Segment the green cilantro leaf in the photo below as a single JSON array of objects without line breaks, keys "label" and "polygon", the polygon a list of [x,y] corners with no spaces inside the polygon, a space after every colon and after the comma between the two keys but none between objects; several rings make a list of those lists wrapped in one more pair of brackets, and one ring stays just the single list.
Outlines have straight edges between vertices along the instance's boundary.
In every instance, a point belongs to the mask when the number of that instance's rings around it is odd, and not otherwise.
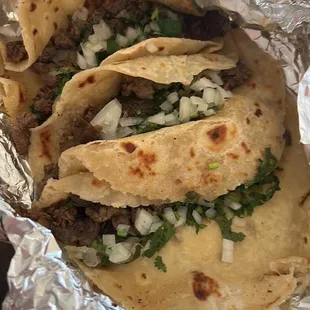
[{"label": "green cilantro leaf", "polygon": [[106,249],[106,244],[105,246],[102,242],[102,240],[98,239],[99,240],[94,240],[91,245],[91,247],[95,249],[97,251],[103,253],[105,253]]},{"label": "green cilantro leaf", "polygon": [[219,226],[221,230],[223,238],[226,239],[236,242],[238,242],[242,241],[245,237],[245,235],[241,232],[232,232],[231,227],[232,221],[227,219],[223,217],[224,218],[221,218],[215,219]]},{"label": "green cilantro leaf", "polygon": [[162,34],[166,37],[176,37],[178,38],[182,36],[182,25],[180,21],[178,20],[168,19],[170,18],[159,16],[159,17],[157,22]]},{"label": "green cilantro leaf", "polygon": [[154,265],[160,270],[161,270],[166,273],[167,272],[167,268],[163,261],[161,256],[157,256],[155,259]]},{"label": "green cilantro leaf", "polygon": [[[208,226],[205,224],[198,224],[194,218],[192,214],[193,208],[189,208],[187,212],[186,220],[186,224],[189,226],[194,226],[196,229],[196,234],[198,234],[200,230]],[[197,205],[192,205],[195,207],[197,207]]]},{"label": "green cilantro leaf", "polygon": [[174,225],[166,221],[165,221],[162,226],[157,229],[157,231],[149,236],[150,244],[150,248],[143,253],[143,256],[150,258],[151,257],[157,252],[172,238],[176,231]]},{"label": "green cilantro leaf", "polygon": [[114,37],[112,37],[107,40],[107,54],[110,55],[114,53],[120,49],[120,47],[116,42]]}]

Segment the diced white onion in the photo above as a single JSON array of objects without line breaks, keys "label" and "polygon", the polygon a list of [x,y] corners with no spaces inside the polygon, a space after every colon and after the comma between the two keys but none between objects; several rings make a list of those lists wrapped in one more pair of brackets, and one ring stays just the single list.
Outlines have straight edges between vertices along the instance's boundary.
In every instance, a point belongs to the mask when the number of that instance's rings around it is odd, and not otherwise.
[{"label": "diced white onion", "polygon": [[192,104],[189,98],[185,97],[182,97],[180,100],[179,114],[179,118],[181,122],[188,122],[192,116],[193,117],[197,112],[197,107]]},{"label": "diced white onion", "polygon": [[77,53],[77,63],[80,68],[84,70],[88,68],[88,65],[86,60],[78,51]]},{"label": "diced white onion", "polygon": [[157,124],[162,125],[166,124],[165,123],[165,113],[163,112],[159,112],[159,113],[149,117],[147,120],[148,122]]},{"label": "diced white onion", "polygon": [[135,29],[131,27],[129,27],[126,29],[126,33],[125,35],[128,40],[130,43],[136,40],[139,35],[139,32]]},{"label": "diced white onion", "polygon": [[123,224],[119,224],[116,229],[118,231],[116,232],[128,233],[129,229],[130,229],[130,225]]},{"label": "diced white onion", "polygon": [[137,246],[141,246],[139,242],[139,238],[135,237],[131,237],[127,239],[125,239],[127,240],[122,242],[122,243],[125,248],[133,254],[135,254],[136,248]]},{"label": "diced white onion", "polygon": [[132,134],[134,134],[134,130],[129,127],[118,127],[117,132],[116,130],[115,138],[121,138],[126,137]]},{"label": "diced white onion", "polygon": [[93,248],[88,248],[86,252],[84,253],[83,254],[83,261],[86,265],[91,267],[95,267],[100,264],[101,261],[97,255],[97,251]]},{"label": "diced white onion", "polygon": [[89,49],[95,53],[96,53],[101,50],[106,50],[107,46],[106,48],[106,41],[105,44],[97,43],[92,43],[89,41],[85,43],[85,47]]},{"label": "diced white onion", "polygon": [[208,87],[215,88],[218,86],[212,82],[208,79],[204,77],[203,77],[191,85],[190,88],[196,91],[200,91]]},{"label": "diced white onion", "polygon": [[191,96],[190,99],[192,104],[199,106],[197,105],[201,104],[205,104],[207,102],[203,101],[205,100],[201,98],[196,96]]},{"label": "diced white onion", "polygon": [[207,111],[208,107],[209,107],[207,103],[205,102],[206,103],[202,103],[197,106],[197,111],[203,112]]},{"label": "diced white onion", "polygon": [[222,262],[228,263],[232,263],[233,262],[234,246],[234,242],[230,240],[226,239],[223,239],[222,246]]},{"label": "diced white onion", "polygon": [[217,212],[216,211],[214,208],[212,208],[208,209],[206,212],[205,210],[205,215],[209,218],[213,218],[215,217]]},{"label": "diced white onion", "polygon": [[150,228],[150,233],[156,232],[160,226],[161,227],[163,225],[163,221],[157,221],[153,223],[152,224]]},{"label": "diced white onion", "polygon": [[169,207],[164,209],[164,216],[167,220],[169,222],[174,225],[177,223],[177,220],[175,215],[174,212],[171,207]]},{"label": "diced white onion", "polygon": [[178,212],[177,210],[179,217],[179,218],[176,223],[175,225],[174,223],[175,227],[178,227],[185,224],[186,223],[187,211],[188,211],[186,207],[182,206],[180,208],[179,206]]},{"label": "diced white onion", "polygon": [[221,102],[222,102],[226,101],[224,100],[230,97],[232,97],[232,93],[230,91],[226,91],[226,90],[219,86],[217,88],[218,92],[219,91],[221,98]]},{"label": "diced white onion", "polygon": [[102,240],[103,244],[109,247],[114,246],[116,243],[115,239],[115,235],[113,234],[106,234],[102,235]]},{"label": "diced white onion", "polygon": [[232,210],[233,209],[231,209],[228,207],[224,207],[223,211],[224,209],[225,217],[228,219],[226,220],[231,220],[234,216],[234,214]]},{"label": "diced white onion", "polygon": [[242,227],[246,225],[245,219],[241,218],[237,216],[236,215],[233,219],[232,224],[237,226]]},{"label": "diced white onion", "polygon": [[81,259],[83,259],[83,254],[87,252],[88,248],[89,247],[84,246],[80,247],[70,246],[65,246],[66,251],[76,258]]},{"label": "diced white onion", "polygon": [[147,24],[144,28],[144,33],[148,33],[151,32],[152,29],[151,28],[149,24]]},{"label": "diced white onion", "polygon": [[136,229],[140,232],[141,235],[145,235],[149,234],[150,228],[153,221],[153,219],[152,214],[143,209],[141,209],[137,211],[137,214],[135,220],[135,225]]},{"label": "diced white onion", "polygon": [[93,34],[88,37],[88,41],[94,44],[97,44],[102,42],[106,42],[107,41],[103,41],[98,35],[94,34]]},{"label": "diced white onion", "polygon": [[143,118],[137,117],[130,117],[126,118],[121,118],[119,123],[120,125],[120,126],[124,127],[131,126],[135,126],[141,124],[143,122]]},{"label": "diced white onion", "polygon": [[109,256],[109,260],[114,263],[123,263],[127,261],[132,255],[132,252],[129,250],[127,248],[121,241],[120,243],[118,243],[112,247],[112,250]]},{"label": "diced white onion", "polygon": [[177,92],[173,92],[171,93],[167,96],[167,100],[172,104],[176,103],[179,99],[178,94]]},{"label": "diced white onion", "polygon": [[130,40],[126,39],[128,38],[122,35],[118,34],[117,35],[115,40],[118,45],[122,47],[126,47],[128,45],[128,41]]},{"label": "diced white onion", "polygon": [[239,210],[242,206],[240,203],[236,202],[232,202],[229,206],[231,209],[235,210]]},{"label": "diced white onion", "polygon": [[198,224],[201,224],[202,220],[202,218],[200,214],[195,210],[194,209],[192,213],[193,217]]},{"label": "diced white onion", "polygon": [[99,36],[102,40],[106,40],[110,38],[113,34],[109,26],[102,20],[101,20],[99,24],[94,25],[93,28],[95,35]]},{"label": "diced white onion", "polygon": [[154,44],[150,42],[148,42],[145,46],[148,52],[153,53],[157,52],[158,50],[157,46]]},{"label": "diced white onion", "polygon": [[160,29],[157,23],[153,21],[149,24],[151,29],[156,32],[160,32]]},{"label": "diced white onion", "polygon": [[83,53],[85,59],[90,68],[95,67],[99,66],[98,65],[97,59],[95,53],[90,49],[85,46],[85,44],[81,44],[81,46]]},{"label": "diced white onion", "polygon": [[103,128],[103,132],[104,132],[111,135],[115,134],[118,126],[122,111],[122,107],[118,100],[114,99],[104,106],[102,110],[96,115],[94,119],[90,122],[92,126],[100,126]]},{"label": "diced white onion", "polygon": [[170,102],[166,100],[166,101],[163,102],[160,106],[161,109],[166,112],[171,112],[173,110],[173,106]]},{"label": "diced white onion", "polygon": [[200,205],[210,208],[214,208],[215,204],[214,202],[210,202],[203,200],[205,199],[200,198],[197,203],[199,205]]},{"label": "diced white onion", "polygon": [[210,70],[208,70],[207,73],[207,75],[211,78],[212,82],[213,82],[218,85],[222,85],[224,84],[223,81],[219,75],[218,72]]},{"label": "diced white onion", "polygon": [[218,89],[216,89],[215,94],[214,102],[215,106],[217,106],[221,104],[222,103],[223,103],[221,95]]},{"label": "diced white onion", "polygon": [[180,121],[178,117],[178,114],[174,113],[169,114],[165,115],[165,125],[170,126],[178,124],[180,124]]},{"label": "diced white onion", "polygon": [[145,245],[141,250],[141,255],[146,251],[149,249],[150,249],[151,242],[152,241],[148,240]]},{"label": "diced white onion", "polygon": [[207,104],[209,104],[214,103],[215,99],[215,89],[213,88],[208,87],[203,90],[203,98]]},{"label": "diced white onion", "polygon": [[89,11],[88,10],[86,7],[83,7],[79,9],[72,15],[72,19],[75,20],[81,20],[85,21],[87,20]]},{"label": "diced white onion", "polygon": [[216,114],[215,110],[213,109],[208,109],[208,110],[204,112],[203,111],[204,115],[209,116]]}]

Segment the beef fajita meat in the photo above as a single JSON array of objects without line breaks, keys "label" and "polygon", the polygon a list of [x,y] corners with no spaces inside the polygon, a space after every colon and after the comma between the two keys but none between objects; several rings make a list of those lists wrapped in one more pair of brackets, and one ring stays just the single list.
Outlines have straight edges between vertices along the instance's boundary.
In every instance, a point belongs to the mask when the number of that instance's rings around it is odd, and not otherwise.
[{"label": "beef fajita meat", "polygon": [[7,56],[8,60],[14,63],[17,63],[24,60],[28,59],[28,54],[22,41],[16,41],[12,42],[8,42],[6,45],[7,52]]},{"label": "beef fajita meat", "polygon": [[249,78],[251,74],[251,72],[247,67],[246,65],[239,61],[236,66],[235,68],[230,69],[221,71],[220,75],[223,80],[224,84],[224,89],[229,90],[230,90],[239,86],[243,85]]},{"label": "beef fajita meat", "polygon": [[85,209],[85,214],[87,215],[96,222],[101,223],[102,223],[108,220],[114,216],[115,215],[123,212],[123,214],[125,210],[113,208],[114,207],[104,206],[99,206],[97,207],[89,207]]},{"label": "beef fajita meat", "polygon": [[54,46],[59,49],[71,49],[76,48],[76,44],[72,38],[70,38],[70,33],[64,33],[62,32],[58,34],[53,38]]}]

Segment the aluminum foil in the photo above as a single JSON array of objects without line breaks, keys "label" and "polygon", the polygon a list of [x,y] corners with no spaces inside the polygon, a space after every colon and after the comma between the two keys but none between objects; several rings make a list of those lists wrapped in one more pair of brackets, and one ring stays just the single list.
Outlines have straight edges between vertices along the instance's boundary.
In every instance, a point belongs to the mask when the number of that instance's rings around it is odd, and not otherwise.
[{"label": "aluminum foil", "polygon": [[[9,119],[4,113],[0,114],[0,241],[7,237],[14,246],[16,253],[12,260],[8,275],[9,291],[2,308],[4,309],[122,309],[114,305],[109,297],[93,292],[84,277],[62,257],[62,253],[53,236],[49,230],[26,218],[16,217],[12,208],[29,207],[32,198],[33,186],[27,162],[20,158],[15,149],[10,138]],[[305,0],[196,0],[198,5],[206,9],[217,6],[229,13],[230,19],[237,22],[259,46],[281,61],[287,78],[287,87],[294,97],[298,95],[298,106],[300,114],[302,143],[310,143],[310,119],[308,111],[310,104],[310,70],[305,74],[310,64],[310,2]],[[0,35],[9,40],[20,40],[20,29],[16,12],[16,6],[19,0],[0,0]],[[310,297],[294,296],[289,302],[292,308],[298,310],[310,309]],[[298,91],[298,85],[303,75],[304,78]],[[308,146],[310,155],[310,144]]]}]

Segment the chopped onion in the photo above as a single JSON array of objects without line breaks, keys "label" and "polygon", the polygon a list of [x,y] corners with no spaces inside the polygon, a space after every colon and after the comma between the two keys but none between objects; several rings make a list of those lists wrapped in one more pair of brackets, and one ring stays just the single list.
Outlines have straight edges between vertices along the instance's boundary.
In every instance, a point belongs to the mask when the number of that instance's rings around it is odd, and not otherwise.
[{"label": "chopped onion", "polygon": [[208,87],[215,88],[218,86],[212,82],[208,79],[204,77],[203,77],[191,85],[190,88],[196,91],[200,91]]},{"label": "chopped onion", "polygon": [[135,225],[136,229],[140,232],[141,235],[145,235],[149,234],[149,232],[152,222],[153,224],[153,219],[152,214],[151,214],[147,211],[143,209],[139,209],[141,210],[138,210],[135,220]]},{"label": "chopped onion", "polygon": [[218,89],[215,91],[215,95],[214,102],[215,106],[217,106],[221,104],[222,103],[223,103],[221,95]]},{"label": "chopped onion", "polygon": [[80,247],[72,246],[65,246],[66,251],[76,258],[81,259],[83,259],[83,254],[87,252],[88,248],[89,247],[84,246]]},{"label": "chopped onion", "polygon": [[160,32],[161,31],[157,23],[153,21],[149,24],[151,29],[156,32]]},{"label": "chopped onion", "polygon": [[207,75],[211,78],[212,82],[213,82],[218,85],[223,85],[224,83],[220,76],[219,76],[218,72],[210,70],[208,70],[207,73]]},{"label": "chopped onion", "polygon": [[197,105],[198,106],[200,104],[204,104],[207,102],[203,101],[205,100],[201,98],[196,96],[191,96],[190,98],[191,102],[193,105]]},{"label": "chopped onion", "polygon": [[94,119],[90,122],[92,126],[99,126],[103,127],[103,131],[108,134],[112,135],[116,133],[116,132],[121,115],[122,111],[122,107],[118,100],[114,99],[104,106],[102,110],[96,115]]},{"label": "chopped onion", "polygon": [[200,198],[198,202],[198,204],[209,208],[214,208],[215,204],[214,202],[210,202],[206,201],[201,198]]},{"label": "chopped onion", "polygon": [[194,209],[192,213],[193,217],[198,224],[201,224],[202,220],[202,218],[200,214],[195,210]]},{"label": "chopped onion", "polygon": [[172,104],[176,103],[179,99],[178,94],[177,92],[173,92],[171,93],[167,96],[167,100]]},{"label": "chopped onion", "polygon": [[180,100],[179,114],[179,118],[181,122],[188,122],[192,116],[196,113],[197,113],[197,108],[191,103],[190,99],[186,97],[182,97]]},{"label": "chopped onion", "polygon": [[143,122],[143,118],[137,117],[129,117],[127,118],[121,118],[119,123],[121,127],[134,126],[139,125]]},{"label": "chopped onion", "polygon": [[122,35],[118,34],[117,35],[115,40],[118,45],[122,47],[126,47],[128,43],[129,40],[127,39],[128,38]]},{"label": "chopped onion", "polygon": [[208,104],[214,103],[215,99],[215,89],[213,88],[208,87],[203,90],[203,98],[206,102]]},{"label": "chopped onion", "polygon": [[96,44],[104,42],[106,43],[106,41],[104,41],[98,36],[94,34],[93,34],[88,37],[88,41],[94,44]]},{"label": "chopped onion", "polygon": [[103,244],[109,247],[114,246],[116,243],[115,239],[115,235],[113,234],[106,234],[102,235],[102,240]]},{"label": "chopped onion", "polygon": [[147,42],[145,46],[148,52],[153,53],[157,52],[158,50],[157,46],[154,44],[150,42]]},{"label": "chopped onion", "polygon": [[226,101],[224,100],[230,97],[232,97],[232,93],[230,91],[226,91],[226,90],[219,86],[217,88],[218,92],[219,91],[221,98],[221,102]]},{"label": "chopped onion", "polygon": [[207,111],[208,107],[209,107],[207,103],[203,103],[205,104],[199,104],[197,107],[197,111],[199,112],[203,112]]},{"label": "chopped onion", "polygon": [[166,124],[165,123],[165,113],[163,112],[159,112],[159,113],[149,117],[147,120],[148,122],[157,124],[162,125]]},{"label": "chopped onion", "polygon": [[180,121],[178,117],[178,114],[177,114],[173,112],[173,113],[166,115],[165,116],[165,125],[170,126],[178,124],[180,124]]},{"label": "chopped onion", "polygon": [[146,251],[149,249],[150,249],[151,243],[151,242],[152,241],[148,240],[145,245],[142,249],[141,251],[141,255]]},{"label": "chopped onion", "polygon": [[177,219],[174,213],[174,212],[171,207],[169,207],[164,209],[164,216],[168,222],[169,222],[174,225],[177,223]]},{"label": "chopped onion", "polygon": [[130,228],[130,225],[123,224],[119,224],[116,229],[117,231],[117,235],[122,237],[126,237]]},{"label": "chopped onion", "polygon": [[213,208],[208,209],[206,212],[205,210],[205,215],[209,218],[213,218],[215,217],[217,213],[215,209]]},{"label": "chopped onion", "polygon": [[129,238],[122,242],[122,243],[126,249],[130,251],[133,254],[135,254],[136,248],[137,246],[141,246],[140,241],[139,243],[139,238],[135,237],[129,237]]},{"label": "chopped onion", "polygon": [[83,254],[83,261],[86,265],[91,267],[95,267],[100,264],[101,261],[97,255],[97,251],[93,248],[88,248],[86,252],[84,253]]},{"label": "chopped onion", "polygon": [[85,43],[85,47],[91,50],[95,53],[96,53],[101,50],[106,50],[107,46],[106,41],[105,44],[97,43],[92,43],[89,41]]},{"label": "chopped onion", "polygon": [[81,20],[85,21],[87,20],[89,11],[88,10],[86,7],[83,7],[79,9],[72,15],[72,19],[75,20]]},{"label": "chopped onion", "polygon": [[233,209],[231,209],[228,207],[224,207],[223,211],[224,209],[225,217],[228,219],[226,220],[231,220],[234,216],[234,214],[232,210]]},{"label": "chopped onion", "polygon": [[237,216],[236,215],[233,219],[232,224],[237,226],[242,227],[246,225],[245,219],[241,218]]},{"label": "chopped onion", "polygon": [[188,209],[186,207],[182,206],[180,208],[179,206],[178,212],[177,210],[179,217],[179,218],[175,224],[174,223],[175,227],[178,227],[185,224],[186,222],[187,213]]},{"label": "chopped onion", "polygon": [[144,33],[150,33],[152,29],[151,28],[149,24],[147,24],[144,28]]},{"label": "chopped onion", "polygon": [[223,239],[222,246],[222,262],[228,263],[232,263],[233,261],[234,246],[234,242],[232,241],[227,239]]},{"label": "chopped onion", "polygon": [[109,256],[109,260],[114,263],[123,263],[127,261],[132,255],[132,252],[129,250],[127,248],[121,241],[120,243],[118,243],[112,247],[112,251],[110,255]]},{"label": "chopped onion", "polygon": [[84,70],[88,68],[88,65],[86,60],[78,51],[77,53],[77,63],[80,68]]},{"label": "chopped onion", "polygon": [[125,9],[121,11],[116,17],[117,18],[123,17],[126,18],[130,17],[130,16],[129,12]]},{"label": "chopped onion", "polygon": [[103,40],[106,40],[110,38],[113,34],[109,26],[102,20],[101,20],[99,24],[94,25],[93,28],[95,35],[99,37]]},{"label": "chopped onion", "polygon": [[229,206],[231,209],[235,210],[239,210],[242,206],[240,203],[236,202],[232,202]]},{"label": "chopped onion", "polygon": [[85,44],[81,44],[81,46],[83,53],[85,59],[87,63],[91,68],[93,67],[97,67],[98,65],[97,59],[95,53],[90,49],[85,46]]},{"label": "chopped onion", "polygon": [[131,27],[129,27],[126,29],[126,33],[125,35],[129,42],[131,43],[136,40],[136,39],[139,35],[139,32],[135,29]]},{"label": "chopped onion", "polygon": [[209,116],[216,114],[215,110],[213,109],[208,109],[208,110],[204,112],[203,111],[204,115]]},{"label": "chopped onion", "polygon": [[166,112],[171,112],[173,110],[173,106],[170,102],[166,100],[166,101],[163,102],[160,106],[161,109]]},{"label": "chopped onion", "polygon": [[126,137],[132,134],[134,134],[134,130],[129,127],[119,127],[116,132],[115,138],[121,138]]},{"label": "chopped onion", "polygon": [[163,224],[163,221],[157,221],[153,223],[152,224],[150,228],[150,233],[156,232]]}]

